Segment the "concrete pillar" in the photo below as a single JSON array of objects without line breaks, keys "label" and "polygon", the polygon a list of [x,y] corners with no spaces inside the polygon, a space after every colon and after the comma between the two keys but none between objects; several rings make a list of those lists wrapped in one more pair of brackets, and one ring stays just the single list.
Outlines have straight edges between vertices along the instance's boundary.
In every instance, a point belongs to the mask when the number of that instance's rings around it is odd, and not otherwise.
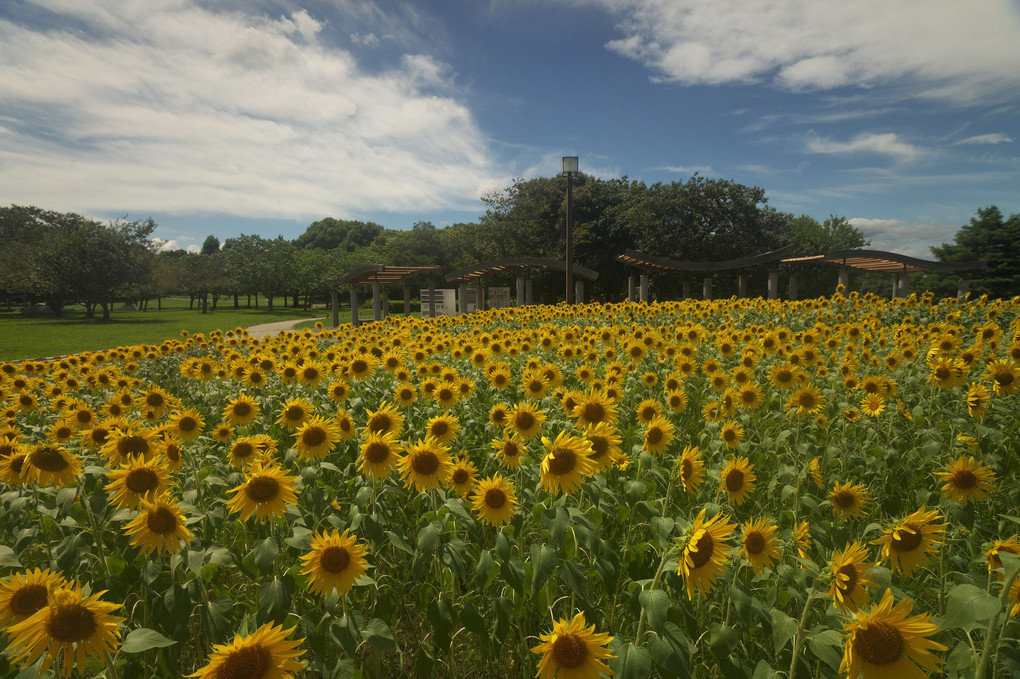
[{"label": "concrete pillar", "polygon": [[466,282],[461,282],[458,288],[458,298],[457,302],[458,312],[458,316],[467,313],[467,286]]},{"label": "concrete pillar", "polygon": [[335,286],[331,286],[330,289],[331,311],[332,321],[332,327],[337,328],[339,324],[339,298],[337,290]]},{"label": "concrete pillar", "polygon": [[795,302],[798,298],[798,274],[795,272],[791,272],[789,276],[788,299]]},{"label": "concrete pillar", "polygon": [[774,300],[778,298],[778,271],[770,271],[768,275],[768,300]]},{"label": "concrete pillar", "polygon": [[899,286],[898,275],[894,273],[891,277],[892,285],[891,295],[892,299],[896,299],[898,296]]},{"label": "concrete pillar", "polygon": [[648,295],[649,283],[648,274],[641,274],[639,281],[639,297],[641,302],[648,303]]},{"label": "concrete pillar", "polygon": [[898,284],[898,297],[905,298],[909,296],[909,275],[906,273],[897,274]]},{"label": "concrete pillar", "polygon": [[525,303],[525,279],[519,275],[516,280],[516,302],[517,306],[523,306]]},{"label": "concrete pillar", "polygon": [[838,285],[843,286],[845,290],[849,291],[849,269],[841,268],[839,272]]},{"label": "concrete pillar", "polygon": [[429,289],[429,300],[428,302],[429,318],[435,318],[436,313],[435,304],[435,285],[434,281],[430,281],[428,291]]},{"label": "concrete pillar", "polygon": [[691,299],[691,286],[690,281],[686,279],[682,281],[682,295],[683,299]]},{"label": "concrete pillar", "polygon": [[747,297],[747,276],[743,274],[738,276],[738,297],[743,298]]},{"label": "concrete pillar", "polygon": [[962,301],[969,291],[969,279],[965,276],[961,276],[958,282],[958,290],[957,294],[958,300]]},{"label": "concrete pillar", "polygon": [[377,281],[373,281],[372,285],[373,295],[373,320],[378,321],[382,319],[381,306],[381,302],[380,285]]},{"label": "concrete pillar", "polygon": [[389,296],[389,292],[387,291],[382,293],[382,306],[381,304],[382,311],[381,318],[387,318],[389,314],[390,304]]},{"label": "concrete pillar", "polygon": [[477,287],[476,304],[476,311],[484,311],[486,307],[485,306],[485,289],[480,281]]},{"label": "concrete pillar", "polygon": [[703,300],[711,300],[713,292],[713,279],[709,276],[704,278],[703,283]]},{"label": "concrete pillar", "polygon": [[525,297],[527,306],[533,304],[533,279],[527,279],[525,286]]},{"label": "concrete pillar", "polygon": [[353,327],[357,327],[360,325],[359,312],[357,288],[355,284],[351,284],[350,288],[351,308],[351,318]]},{"label": "concrete pillar", "polygon": [[404,316],[408,318],[411,314],[410,291],[409,285],[405,284],[403,287],[404,309]]},{"label": "concrete pillar", "polygon": [[574,289],[575,287],[575,304],[584,304],[584,284],[582,278],[575,281]]},{"label": "concrete pillar", "polygon": [[628,286],[627,301],[631,302],[635,301],[635,290],[636,286],[635,281],[635,277],[631,274],[628,278]]}]

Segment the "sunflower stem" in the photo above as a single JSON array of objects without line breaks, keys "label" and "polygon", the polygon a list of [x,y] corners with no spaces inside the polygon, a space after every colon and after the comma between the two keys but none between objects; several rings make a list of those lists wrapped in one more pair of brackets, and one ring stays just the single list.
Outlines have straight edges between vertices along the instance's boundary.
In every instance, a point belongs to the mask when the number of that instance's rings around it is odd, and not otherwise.
[{"label": "sunflower stem", "polygon": [[[97,552],[107,580],[113,579],[107,562],[103,545],[102,536],[96,519],[86,498],[85,493],[80,492],[79,497],[82,505],[89,520],[95,543]],[[79,478],[79,488],[86,488],[82,478]]]},{"label": "sunflower stem", "polygon": [[49,560],[49,566],[53,569],[56,565],[54,557],[47,534],[45,527],[45,522],[43,514],[39,510],[38,484],[33,484],[32,487],[34,499],[34,506],[39,523],[40,533],[40,539],[46,550]]},{"label": "sunflower stem", "polygon": [[112,658],[109,651],[103,650],[104,661],[107,669],[107,675],[108,679],[118,679],[118,675],[116,667],[116,654]]},{"label": "sunflower stem", "polygon": [[[997,654],[999,637],[1001,632],[999,620],[1003,610],[1008,611],[1010,602],[1010,591],[1020,572],[1020,565],[1018,563],[1004,580],[1000,596],[1000,608],[992,617],[989,623],[984,645],[978,665],[976,679],[986,679],[992,676],[991,670],[992,660]],[[1004,627],[1009,621],[1008,613],[1001,627]]]},{"label": "sunflower stem", "polygon": [[[651,585],[650,590],[658,589],[665,566],[670,554],[668,549],[663,554]],[[635,638],[635,644],[641,645],[645,631],[646,617],[645,609],[642,607],[639,619],[637,631]]]},{"label": "sunflower stem", "polygon": [[794,679],[798,660],[802,642],[802,634],[818,584],[818,578],[816,577],[813,582],[812,587],[808,594],[802,614],[798,624],[797,630],[794,636],[792,656],[788,679]]}]

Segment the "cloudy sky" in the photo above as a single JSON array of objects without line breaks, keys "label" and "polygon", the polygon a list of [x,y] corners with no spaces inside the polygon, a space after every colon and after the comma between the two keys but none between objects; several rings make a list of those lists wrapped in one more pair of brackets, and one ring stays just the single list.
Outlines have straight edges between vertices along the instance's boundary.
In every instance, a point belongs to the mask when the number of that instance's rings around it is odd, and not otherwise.
[{"label": "cloudy sky", "polygon": [[210,233],[224,239],[244,232],[293,238],[322,216],[369,220],[397,229],[428,219],[438,226],[477,219],[485,209],[480,197],[521,177],[554,175],[563,155],[578,155],[582,172],[654,182],[686,181],[694,172],[763,187],[776,209],[823,219],[832,214],[849,217],[878,247],[926,257],[928,245],[946,242],[980,208],[994,203],[1007,214],[1020,212],[1020,2],[1003,0],[493,0],[1,0],[0,5],[0,205],[22,204],[104,218],[155,218],[159,236],[181,247],[196,246]]}]

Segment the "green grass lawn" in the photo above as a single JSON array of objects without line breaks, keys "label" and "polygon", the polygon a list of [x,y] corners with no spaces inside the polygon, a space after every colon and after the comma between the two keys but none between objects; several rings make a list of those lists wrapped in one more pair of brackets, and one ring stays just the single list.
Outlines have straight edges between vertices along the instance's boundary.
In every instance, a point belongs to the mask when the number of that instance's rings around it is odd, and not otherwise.
[{"label": "green grass lawn", "polygon": [[[207,333],[215,329],[228,330],[284,320],[318,318],[329,324],[329,310],[321,308],[305,309],[276,306],[271,312],[263,303],[259,309],[233,309],[229,303],[216,311],[205,314],[187,308],[187,300],[163,300],[163,311],[158,311],[152,302],[148,311],[113,311],[109,322],[100,317],[88,319],[80,307],[69,307],[62,318],[26,318],[17,313],[0,313],[0,360],[43,357],[140,344],[155,344],[171,338],[178,338],[183,329],[193,333]],[[349,313],[341,312],[340,323],[349,321]],[[306,326],[314,325],[314,321],[309,321]]]}]

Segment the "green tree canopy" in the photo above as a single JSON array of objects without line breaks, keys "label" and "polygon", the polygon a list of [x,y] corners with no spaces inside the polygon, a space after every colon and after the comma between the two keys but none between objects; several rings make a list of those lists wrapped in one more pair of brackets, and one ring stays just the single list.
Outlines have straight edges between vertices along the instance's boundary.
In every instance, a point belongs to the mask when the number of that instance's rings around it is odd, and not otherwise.
[{"label": "green tree canopy", "polygon": [[[983,260],[987,262],[987,269],[971,272],[971,287],[975,294],[987,294],[992,297],[1009,298],[1020,295],[1020,214],[1013,214],[1007,220],[997,207],[993,205],[979,210],[975,216],[954,235],[953,242],[930,248],[931,252],[939,261],[948,262]],[[955,277],[939,275],[929,277],[931,286],[939,288],[935,291],[950,294],[955,288]]]}]

